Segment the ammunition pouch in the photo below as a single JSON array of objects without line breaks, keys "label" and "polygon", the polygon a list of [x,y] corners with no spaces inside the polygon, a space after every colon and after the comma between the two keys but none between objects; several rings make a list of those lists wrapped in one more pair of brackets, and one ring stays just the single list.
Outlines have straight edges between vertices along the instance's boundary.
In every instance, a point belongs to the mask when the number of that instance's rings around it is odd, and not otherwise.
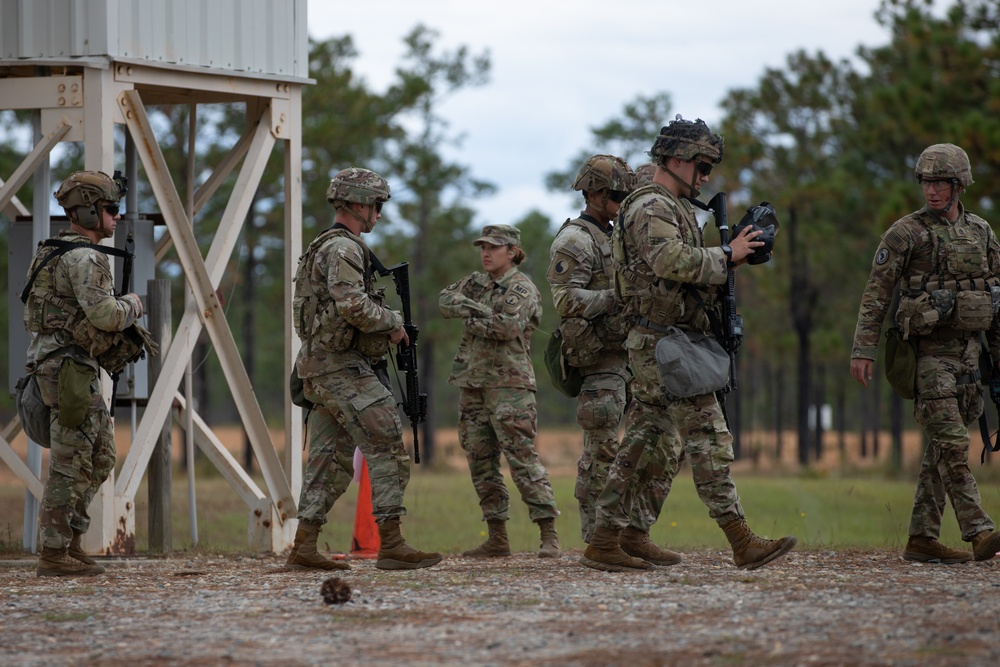
[{"label": "ammunition pouch", "polygon": [[990,328],[996,313],[996,301],[993,293],[994,287],[989,291],[961,291],[956,294],[954,312],[950,325],[959,330],[973,332],[986,330]]},{"label": "ammunition pouch", "polygon": [[[390,342],[388,332],[365,332],[358,330],[354,336],[354,348],[364,356],[369,358],[376,359],[384,356],[389,352]],[[381,288],[372,290],[368,293],[374,303],[381,307],[385,307],[385,290]]]},{"label": "ammunition pouch", "polygon": [[577,368],[589,366],[597,363],[600,359],[600,352],[605,347],[599,337],[593,321],[580,317],[564,318],[560,323],[559,330],[562,341],[561,348],[563,357],[569,365]]},{"label": "ammunition pouch", "polygon": [[907,340],[912,336],[920,336],[928,334],[950,317],[955,305],[955,297],[953,291],[946,289],[938,289],[930,292],[923,291],[909,294],[901,297],[895,320],[903,340]]}]

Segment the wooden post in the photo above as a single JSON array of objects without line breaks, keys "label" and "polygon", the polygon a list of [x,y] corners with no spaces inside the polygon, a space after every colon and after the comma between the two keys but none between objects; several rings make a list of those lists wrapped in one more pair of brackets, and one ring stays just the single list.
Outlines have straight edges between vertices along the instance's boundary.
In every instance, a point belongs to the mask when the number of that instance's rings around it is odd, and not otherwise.
[{"label": "wooden post", "polygon": [[[148,526],[150,551],[164,553],[172,550],[171,513],[172,457],[171,420],[168,416],[164,423],[148,467]],[[171,342],[171,319],[170,282],[165,279],[147,281],[147,296],[149,328],[160,348],[158,355],[147,357],[149,390],[151,396],[162,366],[162,361]]]}]

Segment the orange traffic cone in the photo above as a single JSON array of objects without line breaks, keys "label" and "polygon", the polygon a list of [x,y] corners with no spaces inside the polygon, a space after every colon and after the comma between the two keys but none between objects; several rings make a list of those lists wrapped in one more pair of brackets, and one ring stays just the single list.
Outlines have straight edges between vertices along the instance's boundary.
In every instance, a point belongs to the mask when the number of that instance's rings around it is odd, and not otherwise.
[{"label": "orange traffic cone", "polygon": [[373,508],[371,498],[371,487],[367,463],[363,457],[356,457],[360,459],[360,476],[355,521],[350,554],[350,558],[376,558],[380,545],[378,530],[373,514]]}]

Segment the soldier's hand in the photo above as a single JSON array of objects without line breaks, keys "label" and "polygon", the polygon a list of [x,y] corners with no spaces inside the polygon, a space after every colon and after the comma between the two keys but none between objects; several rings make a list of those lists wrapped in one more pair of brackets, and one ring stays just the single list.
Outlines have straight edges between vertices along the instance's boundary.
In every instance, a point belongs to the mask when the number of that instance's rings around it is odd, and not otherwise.
[{"label": "soldier's hand", "polygon": [[872,378],[873,361],[868,359],[858,358],[851,358],[851,374],[853,378],[864,386],[868,386],[869,382]]},{"label": "soldier's hand", "polygon": [[142,300],[138,294],[134,293],[130,293],[126,296],[133,298],[135,303],[138,307],[138,311],[137,318],[141,318],[144,314],[144,310]]},{"label": "soldier's hand", "polygon": [[766,245],[763,241],[754,240],[764,232],[761,230],[754,230],[751,226],[747,226],[739,235],[729,241],[729,245],[731,249],[732,253],[731,259],[734,264],[739,265],[743,263],[757,248]]},{"label": "soldier's hand", "polygon": [[389,334],[390,342],[393,344],[398,344],[402,341],[405,345],[409,345],[409,340],[405,330],[402,326],[399,328],[394,330]]}]

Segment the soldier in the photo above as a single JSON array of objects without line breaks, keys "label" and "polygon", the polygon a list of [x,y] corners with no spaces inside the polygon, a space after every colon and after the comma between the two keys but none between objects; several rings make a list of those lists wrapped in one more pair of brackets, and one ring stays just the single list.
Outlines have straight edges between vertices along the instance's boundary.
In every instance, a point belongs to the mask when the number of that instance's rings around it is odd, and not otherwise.
[{"label": "soldier", "polygon": [[[757,537],[749,529],[728,467],[733,460],[732,438],[715,393],[674,400],[666,400],[655,359],[655,346],[669,326],[708,334],[711,330],[707,309],[717,309],[717,287],[727,280],[727,263],[740,264],[763,242],[753,240],[759,233],[748,228],[724,247],[705,248],[702,232],[688,198],[697,198],[714,165],[722,161],[723,141],[701,120],[693,122],[679,118],[662,128],[649,154],[657,166],[651,183],[635,190],[624,202],[612,242],[616,271],[616,289],[623,303],[623,314],[635,323],[625,343],[633,376],[632,399],[626,411],[625,436],[598,503],[595,533],[580,563],[607,572],[651,569],[649,561],[627,555],[620,547],[620,538],[635,491],[636,468],[644,451],[665,447],[667,464],[661,475],[667,493],[678,470],[682,449],[691,465],[698,494],[731,543],[735,565],[743,569],[757,568],[788,552],[796,543],[794,536],[771,541]],[[645,466],[658,464],[653,458]]]},{"label": "soldier", "polygon": [[[952,144],[934,144],[923,151],[916,162],[915,175],[927,205],[895,222],[882,236],[862,298],[852,351],[851,376],[866,387],[870,381],[882,325],[895,289],[899,289],[899,305],[893,317],[904,341],[910,341],[916,352],[914,415],[928,439],[919,473],[904,559],[923,562],[952,563],[991,559],[1000,549],[1000,533],[982,507],[979,491],[968,464],[970,441],[968,426],[984,411],[979,369],[983,332],[989,347],[990,366],[995,373],[1000,356],[1000,323],[994,316],[1000,303],[1000,245],[988,223],[965,209],[959,197],[973,183],[970,161],[964,150]],[[946,495],[950,497],[964,541],[972,542],[972,553],[949,548],[938,541]]]},{"label": "soldier", "polygon": [[330,509],[345,490],[353,476],[353,453],[356,446],[364,453],[371,477],[373,514],[378,525],[380,546],[375,567],[390,570],[426,568],[441,562],[441,554],[418,551],[406,543],[400,531],[400,517],[406,513],[402,498],[410,475],[410,460],[403,446],[401,424],[384,369],[390,343],[408,342],[401,314],[384,306],[383,290],[374,289],[373,257],[359,234],[371,232],[381,215],[382,206],[390,197],[389,185],[381,176],[364,168],[347,168],[334,175],[326,195],[335,210],[334,225],[314,239],[301,259],[297,270],[293,317],[295,329],[303,343],[296,361],[296,370],[302,380],[305,399],[317,405],[309,420],[309,454],[298,506],[299,523],[293,546],[287,560],[287,566],[324,570],[349,569],[347,562],[329,560],[317,552],[317,537]]},{"label": "soldier", "polygon": [[[581,536],[588,543],[593,535],[597,498],[604,487],[609,469],[619,449],[619,426],[626,401],[626,386],[629,379],[628,355],[623,346],[629,324],[622,318],[613,287],[614,270],[611,255],[612,222],[618,213],[620,204],[635,187],[635,176],[625,160],[611,155],[594,155],[581,166],[572,188],[583,193],[585,208],[578,218],[566,221],[557,233],[551,247],[547,277],[559,315],[565,363],[579,368],[585,378],[577,402],[576,421],[583,431],[583,450],[579,459],[575,495],[580,507]],[[658,484],[638,489],[630,523],[621,536],[621,547],[626,553],[663,566],[680,563],[681,555],[658,547],[649,540],[649,528],[658,516],[663,501]]]},{"label": "soldier", "polygon": [[500,468],[500,453],[506,457],[512,478],[529,510],[529,518],[540,527],[541,541],[538,557],[557,558],[561,552],[554,519],[559,515],[548,475],[535,450],[536,426],[535,378],[530,352],[530,339],[541,318],[540,294],[530,279],[516,268],[526,256],[520,246],[520,230],[507,225],[488,225],[474,243],[479,249],[485,273],[475,272],[441,291],[439,303],[444,318],[462,318],[465,330],[448,381],[460,388],[459,442],[467,457],[472,478],[488,528],[488,538],[483,544],[462,554],[471,557],[500,557],[512,555],[505,525],[509,517],[509,496]]},{"label": "soldier", "polygon": [[41,506],[41,552],[37,565],[37,576],[97,575],[106,571],[83,551],[80,538],[89,528],[88,504],[114,468],[116,457],[113,426],[101,390],[99,369],[123,342],[119,333],[134,325],[143,313],[143,305],[135,293],[114,297],[110,262],[106,253],[92,247],[113,236],[120,216],[119,202],[125,192],[125,179],[96,171],[82,171],[71,174],[53,195],[68,217],[71,227],[54,238],[60,245],[41,244],[27,275],[29,284],[23,319],[31,337],[26,371],[36,378],[43,402],[51,409],[49,471]]}]

